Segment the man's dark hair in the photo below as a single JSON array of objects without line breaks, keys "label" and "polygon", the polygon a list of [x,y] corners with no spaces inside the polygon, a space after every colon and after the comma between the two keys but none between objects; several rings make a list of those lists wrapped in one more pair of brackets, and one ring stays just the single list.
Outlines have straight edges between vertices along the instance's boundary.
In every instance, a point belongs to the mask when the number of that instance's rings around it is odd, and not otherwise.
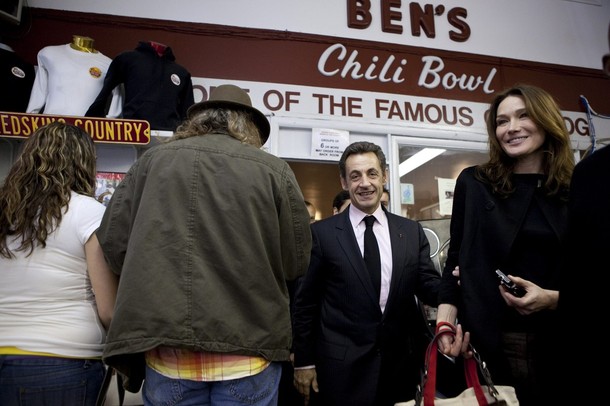
[{"label": "man's dark hair", "polygon": [[337,209],[339,211],[341,207],[346,200],[350,200],[350,196],[349,191],[345,190],[341,190],[341,191],[337,193],[333,200],[332,205],[332,207]]},{"label": "man's dark hair", "polygon": [[346,177],[346,161],[349,156],[355,154],[361,154],[371,152],[375,153],[380,164],[382,172],[386,170],[386,159],[381,147],[373,143],[362,141],[360,142],[355,142],[349,145],[344,151],[341,157],[339,163],[340,175],[344,180]]}]

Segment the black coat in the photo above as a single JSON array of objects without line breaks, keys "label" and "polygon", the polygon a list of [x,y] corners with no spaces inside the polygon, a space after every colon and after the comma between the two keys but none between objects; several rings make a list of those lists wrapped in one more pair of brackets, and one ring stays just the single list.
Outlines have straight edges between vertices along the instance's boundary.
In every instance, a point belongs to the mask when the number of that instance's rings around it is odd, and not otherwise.
[{"label": "black coat", "polygon": [[[599,392],[584,390],[581,385],[575,384],[575,379],[585,371],[594,371],[609,364],[610,358],[602,343],[605,342],[598,326],[605,324],[605,312],[610,279],[610,267],[606,259],[610,244],[610,147],[607,146],[598,150],[576,165],[572,178],[569,207],[569,249],[565,251],[567,256],[562,273],[559,304],[562,325],[566,327],[557,335],[566,340],[563,342],[566,353],[565,361],[560,364],[566,381],[562,384],[566,404],[595,404],[599,399]],[[587,373],[587,387],[602,388],[608,383],[605,373]]]},{"label": "black coat", "polygon": [[[509,273],[504,267],[512,260],[513,248],[534,198],[544,219],[554,233],[557,247],[553,256],[537,259],[546,262],[544,270],[534,267],[527,270],[528,275],[517,275],[529,280],[546,289],[559,290],[559,268],[561,261],[561,247],[565,246],[567,235],[567,204],[565,200],[546,197],[537,184],[537,175],[526,175],[526,181],[515,183],[517,189],[509,198],[501,198],[492,192],[488,185],[476,179],[474,175],[475,167],[470,167],[463,170],[456,181],[450,230],[451,241],[444,270],[439,302],[458,306],[458,320],[471,335],[471,341],[487,363],[496,383],[511,383],[505,381],[509,375],[502,352],[501,334],[503,327],[503,316],[509,310],[498,289],[499,281],[494,270],[499,269]],[[557,319],[553,311],[542,311],[532,317],[542,321],[537,327],[544,328]],[[451,272],[458,264],[460,268],[460,286]],[[538,246],[532,246],[531,250],[536,251]],[[531,247],[525,247],[526,252]]]},{"label": "black coat", "polygon": [[15,112],[26,112],[30,95],[35,78],[35,70],[34,65],[24,60],[13,51],[2,47],[0,43],[0,89],[2,89],[0,96],[0,111]]}]

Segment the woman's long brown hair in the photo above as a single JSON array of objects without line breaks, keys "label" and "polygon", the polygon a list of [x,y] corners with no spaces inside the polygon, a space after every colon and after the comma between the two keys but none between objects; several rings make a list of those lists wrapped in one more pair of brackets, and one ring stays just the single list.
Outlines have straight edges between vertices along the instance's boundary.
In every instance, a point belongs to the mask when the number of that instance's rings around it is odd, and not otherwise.
[{"label": "woman's long brown hair", "polygon": [[68,207],[72,191],[92,197],[95,191],[96,159],[95,147],[90,135],[78,127],[60,122],[55,122],[38,129],[24,142],[21,153],[11,168],[0,189],[0,255],[7,258],[14,258],[13,252],[9,248],[9,242],[16,237],[20,243],[16,250],[31,253],[38,244],[45,248],[47,238],[60,223],[63,215]]},{"label": "woman's long brown hair", "polygon": [[543,187],[548,195],[557,196],[563,199],[567,199],[567,193],[574,165],[574,157],[571,149],[570,138],[558,105],[552,96],[543,89],[531,85],[519,84],[503,91],[494,97],[486,114],[486,119],[489,147],[489,160],[477,168],[476,177],[491,185],[495,193],[505,197],[515,191],[511,179],[516,161],[505,153],[496,137],[496,126],[497,110],[500,103],[509,96],[519,96],[523,98],[527,113],[538,127],[546,136],[542,147],[545,152],[543,163],[543,171],[546,178]]}]

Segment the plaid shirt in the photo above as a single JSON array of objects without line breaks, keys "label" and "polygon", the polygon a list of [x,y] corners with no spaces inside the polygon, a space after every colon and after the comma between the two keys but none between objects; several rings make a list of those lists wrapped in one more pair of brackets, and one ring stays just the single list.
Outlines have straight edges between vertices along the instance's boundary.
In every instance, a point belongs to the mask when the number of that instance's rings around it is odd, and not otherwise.
[{"label": "plaid shirt", "polygon": [[236,379],[254,375],[264,370],[271,362],[261,357],[257,357],[213,352],[195,352],[184,349],[165,347],[158,347],[147,352],[145,357],[148,366],[163,375],[175,379],[183,379],[197,381],[220,381]]}]

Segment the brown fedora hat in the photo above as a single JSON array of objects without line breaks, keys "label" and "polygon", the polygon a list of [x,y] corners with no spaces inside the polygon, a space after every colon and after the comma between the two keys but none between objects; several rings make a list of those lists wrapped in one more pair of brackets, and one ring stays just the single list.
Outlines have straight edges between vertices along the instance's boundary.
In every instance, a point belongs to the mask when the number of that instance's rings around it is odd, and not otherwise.
[{"label": "brown fedora hat", "polygon": [[187,116],[190,120],[199,112],[206,109],[221,108],[226,108],[246,111],[252,114],[252,117],[259,130],[263,145],[267,140],[270,133],[270,126],[269,122],[264,114],[253,107],[249,95],[242,89],[237,86],[228,84],[224,84],[214,88],[211,92],[208,100],[194,104],[187,110]]}]

